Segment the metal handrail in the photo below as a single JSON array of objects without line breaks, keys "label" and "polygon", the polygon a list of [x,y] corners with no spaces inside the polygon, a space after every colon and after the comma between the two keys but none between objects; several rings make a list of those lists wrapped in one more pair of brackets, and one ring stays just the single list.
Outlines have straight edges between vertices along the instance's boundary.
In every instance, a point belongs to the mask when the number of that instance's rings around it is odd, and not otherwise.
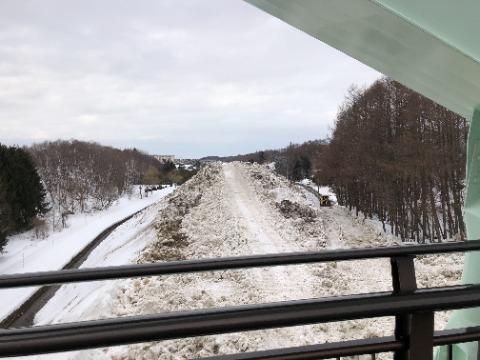
[{"label": "metal handrail", "polygon": [[393,292],[385,292],[314,299],[209,309],[107,319],[64,324],[50,325],[0,331],[0,355],[5,356],[16,356],[100,347],[157,340],[165,340],[225,333],[314,324],[365,318],[392,316],[411,313],[464,308],[480,304],[480,285],[469,285],[444,288],[424,289],[418,290],[411,294],[397,294]]},{"label": "metal handrail", "polygon": [[211,259],[175,261],[146,264],[141,264],[95,268],[75,269],[4,275],[0,275],[0,289],[45,285],[127,278],[179,274],[210,271],[230,270],[234,269],[306,264],[328,262],[356,260],[379,258],[390,258],[413,255],[426,255],[430,254],[460,252],[480,250],[480,240],[472,240],[467,242],[455,243],[444,243],[409,246],[379,247],[352,249],[328,250],[321,251],[273,254],[221,258]]},{"label": "metal handrail", "polygon": [[[276,350],[252,353],[234,357],[240,359],[287,359],[290,354],[300,351],[302,359],[324,358],[391,351],[404,354],[415,353],[427,358],[425,354],[431,354],[433,346],[480,340],[480,329],[475,328],[433,333],[433,312],[438,311],[480,306],[480,285],[468,285],[416,290],[413,260],[414,255],[480,250],[480,240],[461,243],[455,243],[313,252],[250,256],[230,258],[185,261],[91,269],[71,270],[30,274],[5,275],[0,278],[0,288],[7,288],[133,277],[258,267],[378,258],[390,258],[392,262],[393,291],[355,295],[199,310],[109,319],[17,329],[0,330],[0,356],[18,356],[76,350],[133,343],[281,327],[376,317],[395,316],[396,320],[395,336],[381,338]],[[408,355],[402,355],[397,359],[409,359]],[[414,324],[409,328],[404,325],[409,323]],[[417,333],[410,334],[417,326]],[[231,359],[227,355],[219,358]]]}]

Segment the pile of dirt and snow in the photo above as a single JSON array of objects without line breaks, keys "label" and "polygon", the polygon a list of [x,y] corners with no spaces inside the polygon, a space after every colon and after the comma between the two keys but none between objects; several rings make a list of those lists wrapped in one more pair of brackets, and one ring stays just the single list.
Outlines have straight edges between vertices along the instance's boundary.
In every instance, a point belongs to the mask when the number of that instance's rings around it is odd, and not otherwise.
[{"label": "pile of dirt and snow", "polygon": [[[318,208],[311,197],[295,185],[265,167],[240,163],[221,164],[216,163],[202,169],[199,173],[158,205],[156,219],[149,231],[150,243],[138,258],[138,262],[163,261],[316,250],[391,245],[390,241],[369,221],[352,217],[348,211],[340,207]],[[123,316],[290,300],[391,290],[390,261],[381,259],[310,265],[293,266],[144,278],[116,282],[116,287],[108,294],[115,300],[97,312],[107,316]],[[295,346],[393,334],[393,319],[372,319],[354,321],[185,339],[86,351],[72,357],[79,359],[179,359],[290,346]],[[417,261],[419,286],[432,286],[450,284],[458,281],[462,260],[460,256],[423,257]],[[441,315],[437,328],[445,323],[445,316]]]}]

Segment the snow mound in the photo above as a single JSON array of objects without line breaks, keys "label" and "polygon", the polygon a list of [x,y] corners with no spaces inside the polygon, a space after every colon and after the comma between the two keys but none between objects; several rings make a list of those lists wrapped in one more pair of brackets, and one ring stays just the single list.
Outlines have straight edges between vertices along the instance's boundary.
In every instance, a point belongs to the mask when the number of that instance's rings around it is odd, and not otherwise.
[{"label": "snow mound", "polygon": [[[193,178],[168,197],[156,208],[158,212],[154,227],[156,239],[139,255],[137,262],[148,262],[318,250],[329,248],[345,248],[389,245],[389,241],[368,221],[352,217],[348,211],[337,206],[328,209],[315,207],[311,199],[298,187],[264,166],[239,163],[214,163],[204,168]],[[310,265],[291,266],[142,278],[119,282],[110,311],[113,316],[126,316],[302,299],[391,290],[390,261],[381,259]],[[184,359],[232,353],[388,335],[393,334],[393,319],[382,318],[221,335],[158,342],[93,350],[79,353],[76,359]],[[417,260],[419,286],[445,285],[457,282],[461,265],[461,257],[436,256]],[[439,324],[445,323],[445,315],[441,314]]]}]

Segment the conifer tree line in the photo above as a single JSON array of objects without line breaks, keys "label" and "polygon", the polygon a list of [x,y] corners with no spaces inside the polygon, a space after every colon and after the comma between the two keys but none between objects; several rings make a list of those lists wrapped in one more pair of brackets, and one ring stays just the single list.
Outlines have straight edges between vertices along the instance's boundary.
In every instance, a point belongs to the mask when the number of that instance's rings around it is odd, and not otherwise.
[{"label": "conifer tree line", "polygon": [[46,200],[46,193],[31,156],[23,149],[16,147],[9,147],[0,144],[0,253],[7,241],[7,235],[28,228],[32,218],[38,215],[43,216],[49,209]]},{"label": "conifer tree line", "polygon": [[352,87],[344,103],[339,110],[330,143],[318,160],[318,169],[324,181],[333,187],[340,205],[344,205],[369,218],[376,217],[382,221],[384,229],[406,240],[414,240],[419,242],[434,241],[455,237],[464,241],[465,227],[462,214],[468,122],[463,118],[390,79],[382,78],[369,87],[362,89]]}]

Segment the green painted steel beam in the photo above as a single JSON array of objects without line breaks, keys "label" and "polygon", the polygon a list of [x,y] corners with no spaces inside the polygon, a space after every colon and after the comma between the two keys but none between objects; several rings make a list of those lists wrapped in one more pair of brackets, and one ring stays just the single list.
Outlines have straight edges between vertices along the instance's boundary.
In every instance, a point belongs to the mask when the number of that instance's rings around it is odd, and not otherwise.
[{"label": "green painted steel beam", "polygon": [[[468,119],[471,124],[467,148],[467,188],[464,208],[468,239],[480,239],[480,29],[480,1],[476,0],[258,0],[244,0],[249,3],[390,77]],[[480,253],[471,253],[466,256],[462,279],[462,283],[480,283]],[[448,327],[480,326],[480,308],[454,312]],[[469,343],[454,347],[455,359],[476,359],[477,344]],[[437,356],[440,360],[446,356],[442,351]]]},{"label": "green painted steel beam", "polygon": [[[461,43],[456,39],[463,38],[462,26],[468,23],[471,36],[479,34],[480,5],[479,1],[413,0],[386,0],[380,1],[360,0],[245,0],[257,7],[392,78],[470,120],[476,107],[480,102],[480,54],[478,37]],[[438,17],[442,21],[444,33],[437,32],[438,21],[432,21]],[[453,10],[468,4],[472,6],[459,13]],[[458,28],[456,37],[445,37],[452,31]],[[430,9],[430,12],[423,10],[424,17],[418,15],[417,9]],[[409,15],[415,14],[422,22]],[[455,18],[449,15],[456,14]],[[476,51],[470,51],[473,47]]]},{"label": "green painted steel beam", "polygon": [[[467,195],[465,201],[465,219],[467,230],[468,239],[480,239],[480,105],[474,112],[473,119],[470,128],[467,150],[467,162],[466,177]],[[460,328],[480,325],[480,308],[474,308],[457,311],[455,311],[449,320],[447,328]],[[462,283],[467,284],[480,283],[480,252],[472,252],[465,255],[464,267],[462,275]],[[453,359],[477,360],[477,343],[465,343],[453,346]],[[436,360],[447,359],[446,349],[442,348],[437,355]]]}]

